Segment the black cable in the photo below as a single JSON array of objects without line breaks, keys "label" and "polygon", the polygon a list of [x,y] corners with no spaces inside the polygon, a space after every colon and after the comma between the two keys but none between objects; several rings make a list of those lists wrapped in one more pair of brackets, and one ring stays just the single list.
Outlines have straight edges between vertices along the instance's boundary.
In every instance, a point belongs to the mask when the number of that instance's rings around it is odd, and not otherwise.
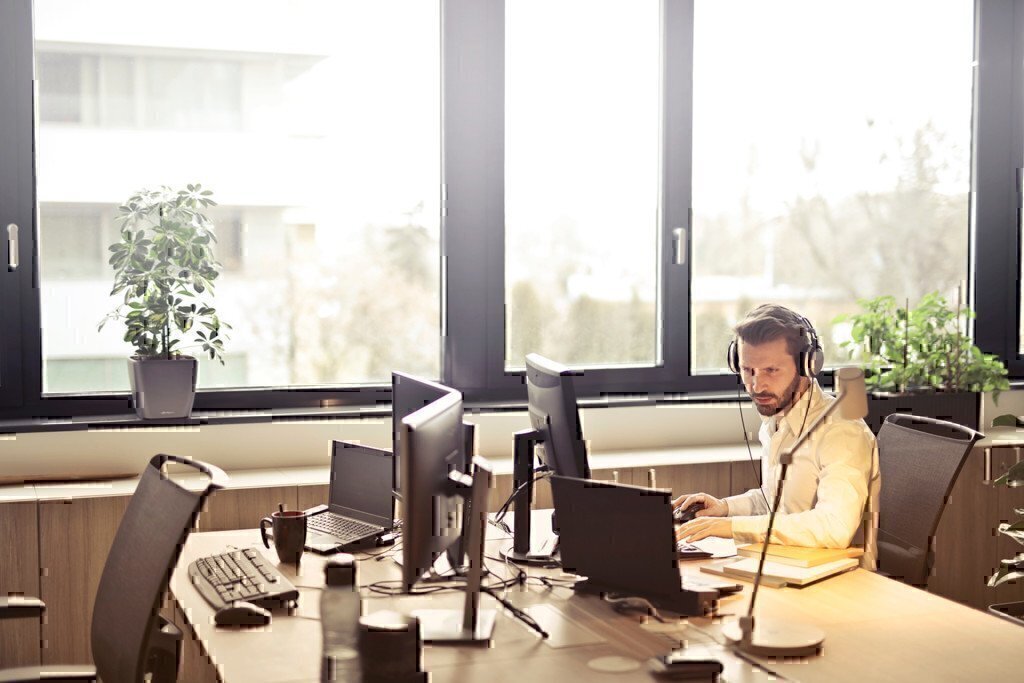
[{"label": "black cable", "polygon": [[548,639],[549,635],[529,614],[521,610],[489,588],[484,587],[482,590],[496,600],[512,613],[515,617],[525,624],[530,628],[540,634],[543,639]]},{"label": "black cable", "polygon": [[767,508],[769,504],[763,489],[763,485],[760,473],[754,462],[748,434],[745,425],[745,419],[743,413],[741,399],[741,389],[743,385],[741,380],[737,389],[737,401],[745,443],[748,451],[749,460],[758,485],[758,490],[761,492]]},{"label": "black cable", "polygon": [[541,480],[550,476],[551,472],[544,465],[540,468],[534,471],[534,475],[527,481],[519,485],[508,497],[499,508],[492,523],[500,528],[507,533],[513,533],[503,521],[509,507],[519,492],[528,485],[534,485]]}]

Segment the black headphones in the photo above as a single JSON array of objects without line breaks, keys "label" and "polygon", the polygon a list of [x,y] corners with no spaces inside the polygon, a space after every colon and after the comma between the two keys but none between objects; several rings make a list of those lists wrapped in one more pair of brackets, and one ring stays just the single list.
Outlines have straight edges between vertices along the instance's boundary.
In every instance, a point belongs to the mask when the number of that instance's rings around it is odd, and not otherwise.
[{"label": "black headphones", "polygon": [[[796,361],[799,376],[814,377],[822,371],[824,364],[824,355],[816,330],[807,318],[794,313],[800,322],[802,333],[805,339],[804,349],[799,352]],[[741,374],[737,340],[734,338],[729,345],[727,353],[727,361],[729,369],[735,374]]]}]

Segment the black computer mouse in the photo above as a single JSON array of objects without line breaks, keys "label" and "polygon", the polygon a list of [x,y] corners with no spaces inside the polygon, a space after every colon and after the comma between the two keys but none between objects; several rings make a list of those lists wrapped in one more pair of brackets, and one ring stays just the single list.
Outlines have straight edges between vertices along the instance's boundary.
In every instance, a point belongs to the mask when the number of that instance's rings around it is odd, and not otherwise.
[{"label": "black computer mouse", "polygon": [[245,601],[236,601],[220,609],[216,612],[214,620],[216,625],[221,626],[260,626],[269,624],[271,620],[271,613],[266,609]]},{"label": "black computer mouse", "polygon": [[695,518],[697,512],[705,508],[703,502],[696,502],[684,509],[680,507],[673,511],[673,517],[676,524],[683,524]]}]

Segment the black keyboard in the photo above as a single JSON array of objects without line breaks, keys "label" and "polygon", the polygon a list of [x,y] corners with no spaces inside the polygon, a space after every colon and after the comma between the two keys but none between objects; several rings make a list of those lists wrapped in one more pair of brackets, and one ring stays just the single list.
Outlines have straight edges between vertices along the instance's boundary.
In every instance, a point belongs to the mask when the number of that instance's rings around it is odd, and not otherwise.
[{"label": "black keyboard", "polygon": [[706,551],[691,543],[679,541],[676,545],[677,559],[704,559],[712,557],[712,553]]},{"label": "black keyboard", "polygon": [[330,512],[325,512],[308,518],[308,525],[311,529],[337,537],[341,542],[351,542],[374,534],[383,532],[383,527],[340,516]]},{"label": "black keyboard", "polygon": [[284,604],[298,599],[298,591],[288,580],[255,549],[249,548],[200,558],[188,566],[189,577],[200,593],[217,610],[236,601],[246,601],[258,604]]}]

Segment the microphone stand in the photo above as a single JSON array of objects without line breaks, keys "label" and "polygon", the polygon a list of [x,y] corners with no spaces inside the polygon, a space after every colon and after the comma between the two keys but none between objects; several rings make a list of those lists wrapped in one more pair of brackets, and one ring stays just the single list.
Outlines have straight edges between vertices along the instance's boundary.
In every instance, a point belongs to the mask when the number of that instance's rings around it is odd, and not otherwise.
[{"label": "microphone stand", "polygon": [[783,487],[788,467],[792,462],[793,455],[839,406],[850,393],[844,387],[836,399],[798,439],[794,445],[786,449],[780,456],[781,471],[772,509],[770,513],[767,532],[760,556],[751,598],[747,614],[722,627],[722,633],[741,651],[752,655],[770,657],[802,657],[818,654],[826,634],[820,629],[809,625],[772,619],[761,619],[755,632],[754,608],[761,580],[768,547],[776,515],[781,503]]}]

